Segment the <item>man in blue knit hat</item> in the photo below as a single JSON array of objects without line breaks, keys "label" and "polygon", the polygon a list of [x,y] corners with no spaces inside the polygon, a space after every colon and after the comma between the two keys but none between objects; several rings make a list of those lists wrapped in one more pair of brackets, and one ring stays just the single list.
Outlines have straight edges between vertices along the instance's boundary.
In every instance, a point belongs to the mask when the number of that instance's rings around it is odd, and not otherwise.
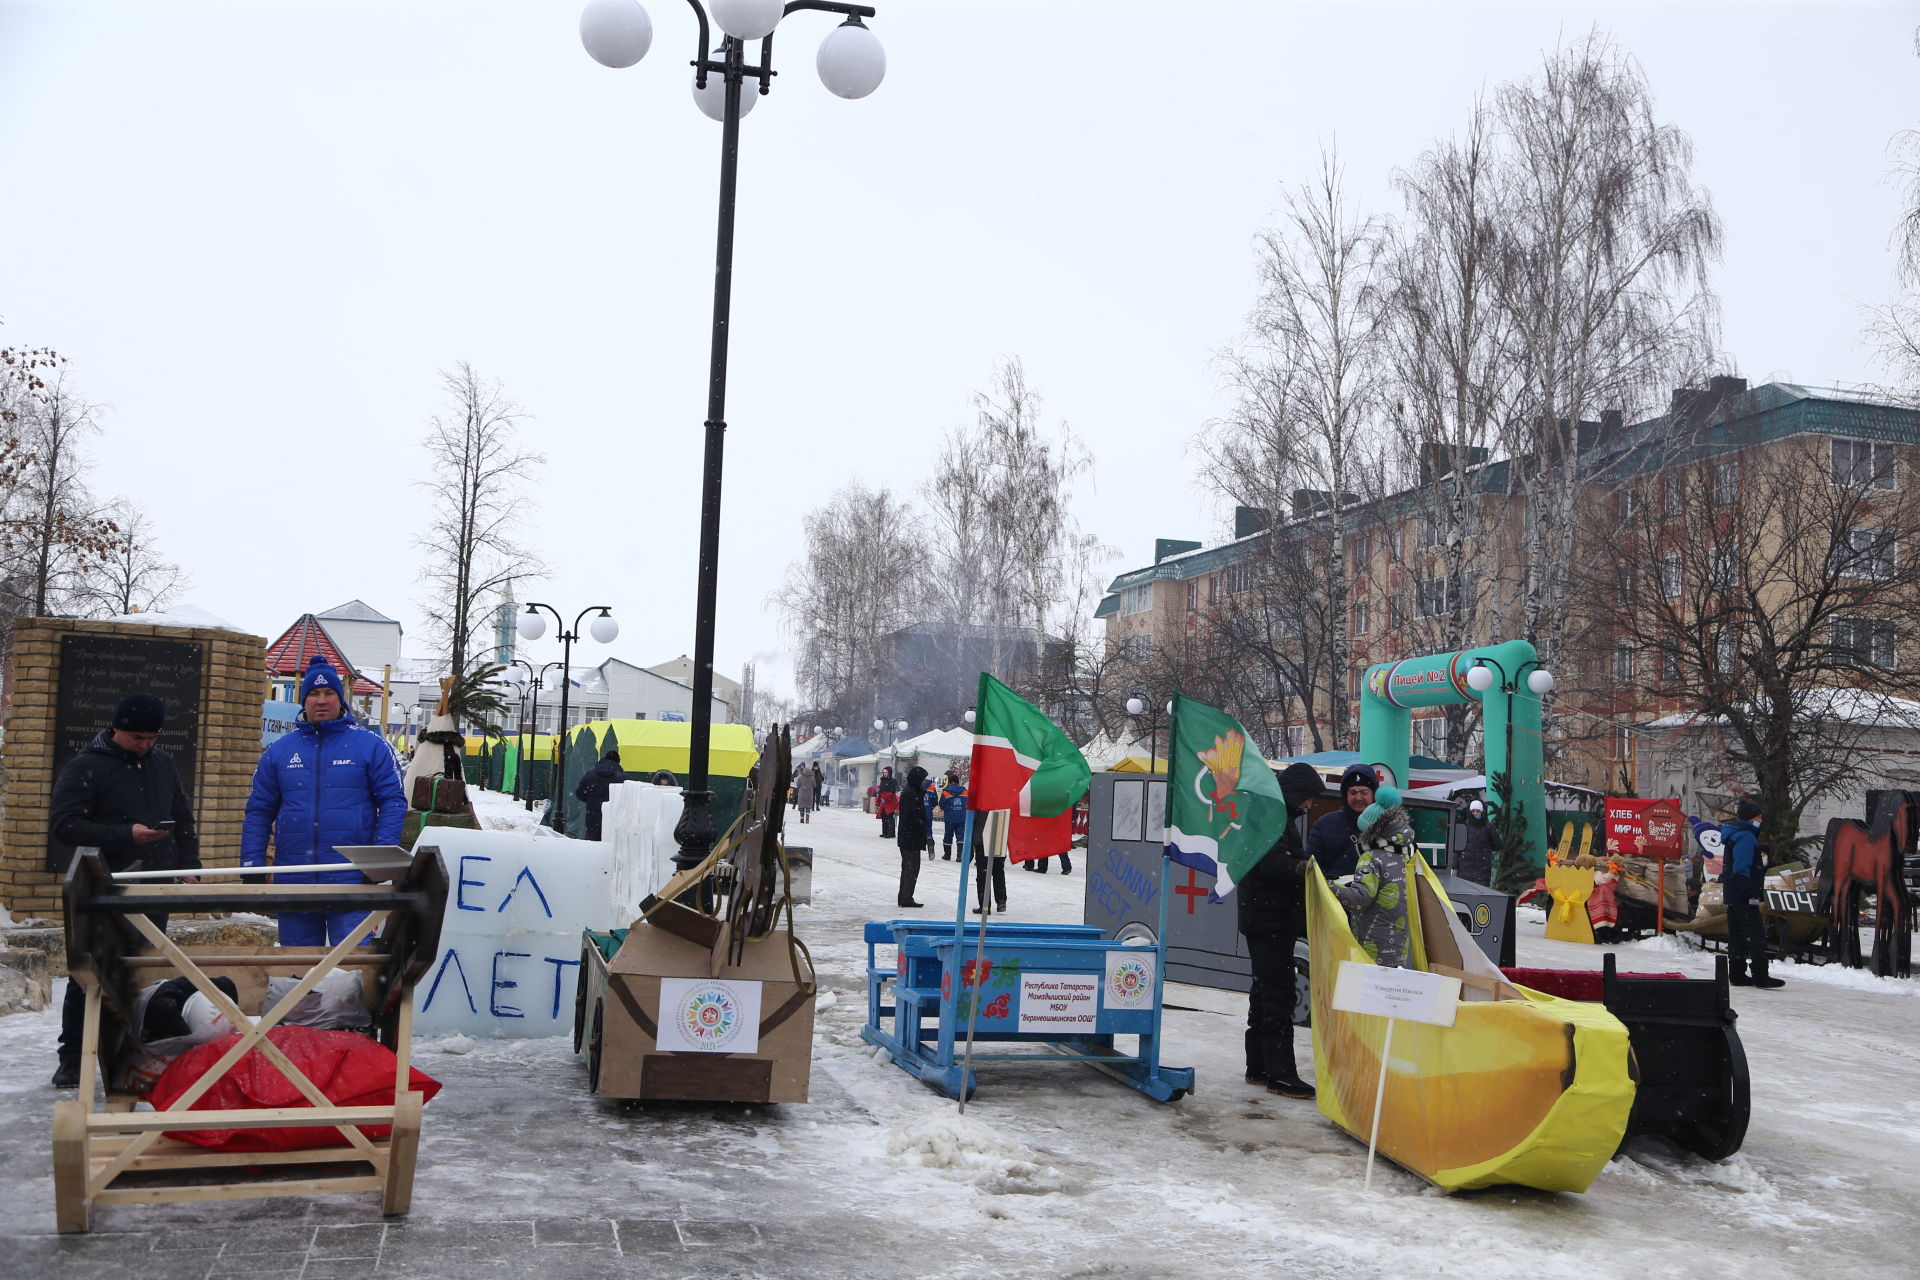
[{"label": "man in blue knit hat", "polygon": [[[274,850],[273,865],[311,869],[273,877],[283,883],[367,883],[335,846],[399,843],[407,805],[393,751],[379,735],[360,726],[348,710],[346,692],[338,671],[321,654],[312,657],[300,683],[301,716],[294,730],[267,747],[255,771],[242,830],[241,861],[245,866],[265,866],[270,834]],[[360,911],[280,913],[279,938],[283,946],[331,946],[348,936],[368,914]]]}]

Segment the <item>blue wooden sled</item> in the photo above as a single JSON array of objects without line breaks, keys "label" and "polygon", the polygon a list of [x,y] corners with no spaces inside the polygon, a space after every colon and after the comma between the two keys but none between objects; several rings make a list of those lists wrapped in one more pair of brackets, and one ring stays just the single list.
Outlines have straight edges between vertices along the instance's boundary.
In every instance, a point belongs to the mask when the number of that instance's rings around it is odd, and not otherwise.
[{"label": "blue wooden sled", "polygon": [[[951,1098],[971,1097],[978,1083],[962,1052],[972,1021],[973,1061],[1068,1061],[1085,1063],[1161,1102],[1178,1099],[1194,1089],[1193,1069],[1161,1067],[1159,1059],[1164,971],[1164,946],[1130,945],[1107,939],[1096,926],[965,919],[972,813],[960,870],[960,900],[953,923],[906,919],[866,923],[868,1017],[862,1039],[887,1050],[896,1064]],[[1138,1052],[1127,1054],[1114,1044],[1116,1035],[1138,1036]],[[876,947],[893,946],[894,964],[876,964]]]}]

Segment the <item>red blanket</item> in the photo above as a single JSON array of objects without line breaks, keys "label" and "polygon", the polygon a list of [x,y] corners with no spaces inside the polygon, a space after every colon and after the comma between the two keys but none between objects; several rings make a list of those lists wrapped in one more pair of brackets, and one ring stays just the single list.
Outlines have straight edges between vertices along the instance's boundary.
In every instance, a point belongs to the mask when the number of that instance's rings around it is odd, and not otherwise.
[{"label": "red blanket", "polygon": [[[345,1106],[389,1105],[393,1102],[397,1060],[392,1051],[359,1033],[280,1025],[267,1032],[267,1037],[332,1103]],[[189,1110],[226,1110],[298,1107],[309,1105],[293,1084],[255,1046],[196,1102]],[[262,1129],[214,1129],[170,1131],[168,1136],[205,1147],[232,1150],[286,1150],[347,1145],[348,1140],[337,1127],[300,1126]],[[156,1108],[163,1110],[182,1095],[240,1039],[235,1035],[192,1048],[173,1060],[148,1096]],[[441,1088],[440,1082],[412,1068],[409,1087],[430,1100]],[[368,1124],[361,1129],[370,1138],[386,1138],[389,1126]]]}]

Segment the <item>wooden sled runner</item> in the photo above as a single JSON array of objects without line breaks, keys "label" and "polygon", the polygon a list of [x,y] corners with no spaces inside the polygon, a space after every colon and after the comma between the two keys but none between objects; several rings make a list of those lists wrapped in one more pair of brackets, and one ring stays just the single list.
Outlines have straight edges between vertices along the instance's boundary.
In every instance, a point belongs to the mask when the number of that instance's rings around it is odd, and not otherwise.
[{"label": "wooden sled runner", "polygon": [[[78,1097],[54,1104],[53,1159],[57,1226],[62,1233],[87,1231],[95,1205],[162,1203],[379,1191],[384,1213],[397,1216],[409,1208],[424,1100],[409,1085],[413,985],[436,956],[448,882],[436,849],[420,849],[392,884],[117,884],[98,854],[77,854],[64,882],[69,974],[86,992]],[[239,1040],[165,1111],[134,1111],[134,1097],[108,1091],[106,1110],[94,1109],[95,1078],[132,1036],[135,999],[144,985],[184,976],[241,1032]],[[389,1106],[334,1105],[266,1036],[316,985],[338,969],[360,973],[379,1038],[397,1057],[394,1100]],[[354,933],[330,950],[177,946],[143,912],[269,912],[370,910]],[[304,1096],[306,1106],[236,1110],[197,1110],[181,1117],[255,1048]],[[288,1151],[209,1149],[165,1136],[169,1130],[254,1129],[336,1126],[347,1145]],[[246,1016],[241,1007],[261,1008],[269,977],[299,978],[297,984],[259,1018]],[[222,976],[235,982],[240,1000],[230,1000],[213,980]],[[389,1137],[375,1139],[361,1131],[367,1126],[389,1126]]]}]

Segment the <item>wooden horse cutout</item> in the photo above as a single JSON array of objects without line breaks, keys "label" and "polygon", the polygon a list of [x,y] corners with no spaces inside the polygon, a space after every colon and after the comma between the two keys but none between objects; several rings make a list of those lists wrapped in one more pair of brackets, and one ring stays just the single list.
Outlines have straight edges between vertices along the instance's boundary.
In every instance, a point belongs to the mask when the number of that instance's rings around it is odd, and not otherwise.
[{"label": "wooden horse cutout", "polygon": [[1829,942],[1839,961],[1852,967],[1864,966],[1859,943],[1860,898],[1864,891],[1875,894],[1876,906],[1871,970],[1878,976],[1910,977],[1914,900],[1902,877],[1902,860],[1914,847],[1920,824],[1912,800],[1882,797],[1869,824],[1838,817],[1829,821],[1819,884],[1829,912]]}]

